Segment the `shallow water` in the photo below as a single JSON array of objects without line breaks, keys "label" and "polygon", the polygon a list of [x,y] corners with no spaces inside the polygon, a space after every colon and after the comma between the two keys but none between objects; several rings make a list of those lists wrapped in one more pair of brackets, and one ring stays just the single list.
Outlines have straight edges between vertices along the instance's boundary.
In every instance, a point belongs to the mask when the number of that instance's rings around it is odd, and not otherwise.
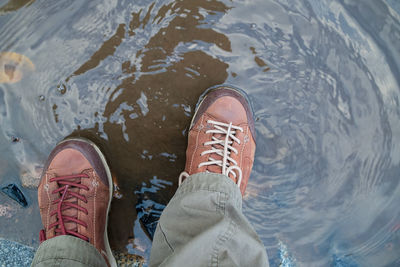
[{"label": "shallow water", "polygon": [[[184,166],[187,128],[197,99],[206,88],[221,83],[228,83],[243,88],[249,95],[255,110],[257,137],[256,160],[244,203],[244,210],[266,247],[272,266],[400,266],[400,184],[398,179],[400,172],[400,4],[394,0],[337,1],[321,0],[295,1],[219,1],[215,0],[151,1],[21,1],[17,4],[0,0],[0,52],[10,51],[24,55],[35,64],[35,72],[25,74],[18,83],[0,83],[0,184],[17,183],[22,172],[34,174],[41,166],[54,145],[66,136],[84,136],[95,140],[106,154],[122,194],[114,200],[110,220],[110,237],[114,250],[148,257],[151,243],[139,221],[149,209],[156,219],[177,188],[177,178]],[[40,223],[35,190],[22,188],[30,204],[24,209],[0,193],[0,236],[37,246]]]}]

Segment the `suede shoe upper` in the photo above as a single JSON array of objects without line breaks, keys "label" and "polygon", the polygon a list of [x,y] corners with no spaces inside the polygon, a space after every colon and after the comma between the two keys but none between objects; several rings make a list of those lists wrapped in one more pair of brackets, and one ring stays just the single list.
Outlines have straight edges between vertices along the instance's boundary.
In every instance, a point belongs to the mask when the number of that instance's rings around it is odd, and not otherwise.
[{"label": "suede shoe upper", "polygon": [[240,186],[241,193],[244,194],[251,171],[254,159],[255,147],[255,137],[254,122],[251,109],[246,99],[240,92],[235,89],[222,86],[209,91],[201,102],[196,111],[190,127],[186,155],[185,173],[180,178],[181,183],[185,175],[186,176],[202,172],[211,172],[225,174]]},{"label": "suede shoe upper", "polygon": [[108,244],[107,229],[107,220],[108,212],[111,200],[109,171],[99,150],[96,150],[93,144],[85,140],[74,139],[64,141],[57,145],[50,155],[44,169],[38,191],[38,198],[41,217],[44,228],[40,233],[40,242],[61,235],[71,235],[89,242],[101,253],[109,265],[115,262]]}]

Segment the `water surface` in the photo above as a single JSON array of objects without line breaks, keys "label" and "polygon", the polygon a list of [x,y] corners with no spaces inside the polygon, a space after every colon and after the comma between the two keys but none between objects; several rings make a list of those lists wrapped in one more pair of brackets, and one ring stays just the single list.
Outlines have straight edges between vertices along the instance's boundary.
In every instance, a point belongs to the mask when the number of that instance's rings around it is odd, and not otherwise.
[{"label": "water surface", "polygon": [[[244,210],[266,247],[272,266],[400,266],[400,182],[400,103],[400,5],[395,0],[336,1],[322,0],[286,1],[219,1],[215,0],[155,1],[21,1],[0,1],[0,52],[14,52],[24,55],[34,63],[35,70],[25,75],[18,83],[0,83],[0,184],[19,183],[21,172],[35,174],[57,142],[68,136],[85,136],[97,142],[106,154],[120,189],[118,198],[114,198],[109,229],[112,245],[116,252],[136,254],[147,260],[151,246],[147,228],[138,219],[156,219],[177,188],[177,177],[184,167],[187,129],[197,99],[206,88],[221,83],[228,83],[242,88],[248,93],[255,110],[257,138],[256,160],[244,203]],[[36,190],[23,188],[30,205],[25,209],[1,194],[0,236],[36,246],[41,225],[37,207]]]}]

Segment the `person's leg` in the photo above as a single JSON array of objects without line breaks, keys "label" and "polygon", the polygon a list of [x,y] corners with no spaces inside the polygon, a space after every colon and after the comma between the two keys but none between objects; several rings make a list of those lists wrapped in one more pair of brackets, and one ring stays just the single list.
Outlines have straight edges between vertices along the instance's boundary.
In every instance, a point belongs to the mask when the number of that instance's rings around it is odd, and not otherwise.
[{"label": "person's leg", "polygon": [[107,267],[107,264],[103,257],[95,247],[89,243],[76,237],[64,235],[66,236],[58,236],[43,242],[39,247],[32,263],[32,267],[64,266],[100,266]]},{"label": "person's leg", "polygon": [[56,146],[47,160],[38,190],[38,199],[41,216],[44,229],[40,231],[40,240],[41,244],[33,259],[32,266],[116,266],[116,262],[113,256],[109,245],[107,233],[107,220],[112,198],[112,180],[110,170],[104,157],[96,145],[85,139],[67,139]]},{"label": "person's leg", "polygon": [[268,262],[265,248],[250,224],[242,213],[242,201],[239,189],[234,182],[223,175],[212,173],[198,173],[187,178],[180,187],[162,214],[153,241],[150,262],[150,266],[255,266],[268,266]]},{"label": "person's leg", "polygon": [[251,110],[245,98],[240,91],[228,87],[219,87],[208,92],[198,106],[190,127],[188,142],[186,167],[179,180],[180,186],[175,195],[165,209],[158,224],[154,238],[150,259],[150,266],[269,266],[265,248],[250,224],[242,212],[242,195],[245,190],[250,174],[254,157],[255,145],[254,123]]}]

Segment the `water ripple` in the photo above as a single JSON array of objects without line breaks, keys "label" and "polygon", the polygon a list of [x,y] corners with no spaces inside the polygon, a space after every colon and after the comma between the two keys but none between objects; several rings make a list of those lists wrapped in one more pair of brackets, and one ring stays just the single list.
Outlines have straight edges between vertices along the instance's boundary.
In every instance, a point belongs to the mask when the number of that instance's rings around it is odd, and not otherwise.
[{"label": "water ripple", "polygon": [[[146,1],[50,2],[25,1],[6,12],[0,8],[0,51],[14,51],[25,55],[35,63],[36,71],[17,83],[0,85],[0,149],[0,182],[9,182],[23,170],[37,170],[55,143],[68,135],[89,137],[97,141],[107,155],[123,197],[115,200],[110,220],[110,236],[114,248],[148,257],[150,241],[141,235],[139,220],[148,222],[150,236],[161,211],[177,188],[177,176],[184,166],[187,128],[198,97],[206,87],[226,82],[243,88],[249,95],[255,110],[257,138],[257,149],[253,172],[245,195],[244,210],[267,248],[272,266],[377,266],[398,265],[400,217],[398,210],[400,184],[397,179],[400,169],[400,110],[399,106],[400,62],[400,18],[398,5],[392,0],[343,1],[310,0],[202,1]],[[36,236],[24,235],[22,242],[37,242]],[[41,219],[37,217],[32,225],[39,229]],[[23,218],[21,211],[16,211],[15,218]],[[1,230],[0,235],[8,234],[7,230]]]}]

